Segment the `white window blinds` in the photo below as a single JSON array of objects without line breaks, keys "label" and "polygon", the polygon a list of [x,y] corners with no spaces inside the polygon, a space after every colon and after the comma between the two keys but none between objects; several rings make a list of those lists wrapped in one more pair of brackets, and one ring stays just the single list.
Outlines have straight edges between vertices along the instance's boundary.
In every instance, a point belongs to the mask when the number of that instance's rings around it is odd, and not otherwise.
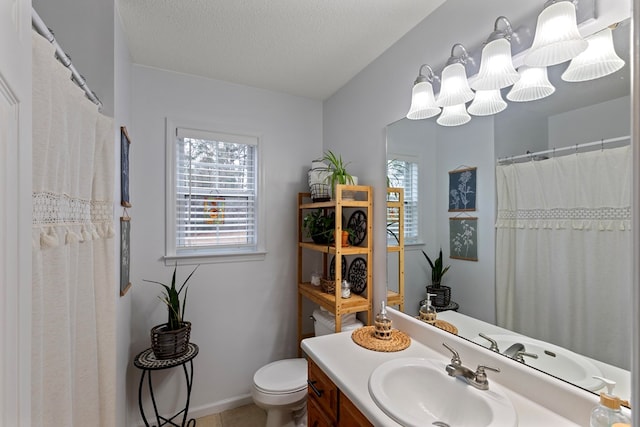
[{"label": "white window blinds", "polygon": [[181,128],[176,128],[175,161],[175,245],[176,253],[196,252],[200,249],[206,249],[206,252],[245,250],[255,250],[257,243],[257,204],[258,200],[257,187],[257,137],[217,133]]},{"label": "white window blinds", "polygon": [[[417,159],[407,158],[405,159],[395,158],[387,163],[387,175],[390,187],[404,188],[404,230],[405,244],[419,241],[419,220],[418,197],[418,186],[419,172]],[[390,227],[390,231],[397,234],[397,225]]]}]

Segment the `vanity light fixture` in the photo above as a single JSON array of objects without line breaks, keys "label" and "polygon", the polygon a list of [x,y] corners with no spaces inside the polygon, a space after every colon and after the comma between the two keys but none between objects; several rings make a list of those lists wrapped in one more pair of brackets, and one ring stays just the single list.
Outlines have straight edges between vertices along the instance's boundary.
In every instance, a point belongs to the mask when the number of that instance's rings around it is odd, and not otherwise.
[{"label": "vanity light fixture", "polygon": [[[494,26],[494,30],[485,43],[482,52],[480,69],[476,78],[471,85],[474,90],[484,90],[499,89],[510,86],[521,78],[513,65],[511,51],[511,45],[510,40],[514,34],[509,20],[505,16],[501,16],[496,19]],[[499,22],[504,22],[505,26],[505,30],[498,30]]]},{"label": "vanity light fixture", "polygon": [[500,89],[493,89],[491,90],[480,90],[476,91],[474,100],[468,108],[468,113],[477,116],[486,116],[496,114],[507,108],[507,102],[502,99]]},{"label": "vanity light fixture", "polygon": [[454,126],[459,126],[465,124],[471,120],[470,116],[467,112],[465,104],[462,103],[457,105],[444,107],[442,113],[436,121],[440,125],[449,127]]},{"label": "vanity light fixture", "polygon": [[[467,80],[466,71],[464,65],[470,58],[466,50],[462,44],[456,43],[451,50],[451,56],[448,60],[446,66],[442,72],[442,84],[440,92],[436,100],[437,105],[443,107],[450,107],[465,103],[473,99],[474,93],[470,88]],[[462,54],[455,56],[454,52],[457,46],[462,50]]]},{"label": "vanity light fixture", "polygon": [[556,88],[549,81],[546,67],[535,67],[521,66],[518,70],[521,76],[520,80],[514,84],[510,91],[506,96],[508,100],[516,102],[526,102],[544,98],[554,93]]},{"label": "vanity light fixture", "polygon": [[[434,116],[440,113],[441,108],[436,105],[432,83],[436,78],[431,67],[424,63],[419,70],[419,74],[414,83],[412,93],[412,97],[410,109],[406,116],[408,119],[415,120],[426,119]],[[423,69],[427,68],[427,76],[423,75]]]},{"label": "vanity light fixture", "polygon": [[578,82],[591,80],[606,76],[622,68],[626,64],[615,52],[611,28],[608,27],[603,30],[587,37],[588,47],[585,51],[573,59],[561,77],[564,81],[573,82]]},{"label": "vanity light fixture", "polygon": [[526,65],[534,67],[544,67],[559,64],[575,57],[586,49],[588,44],[581,36],[578,30],[575,3],[571,0],[550,0],[545,3],[544,8],[538,17],[533,44],[524,59]]}]

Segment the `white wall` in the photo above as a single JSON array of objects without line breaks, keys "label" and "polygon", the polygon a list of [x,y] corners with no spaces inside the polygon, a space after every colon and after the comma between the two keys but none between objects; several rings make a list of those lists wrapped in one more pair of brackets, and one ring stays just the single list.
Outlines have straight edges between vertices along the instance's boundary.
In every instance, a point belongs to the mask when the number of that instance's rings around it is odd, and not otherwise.
[{"label": "white wall", "polygon": [[112,117],[114,113],[114,8],[114,1],[91,0],[80,1],[72,0],[32,0],[33,7],[52,31],[65,52],[70,56],[76,69],[85,77],[90,88],[96,93],[103,104],[103,113]]},{"label": "white wall", "polygon": [[[296,193],[308,190],[306,176],[312,159],[321,155],[322,139],[322,111],[321,102],[237,85],[134,65],[132,89],[132,113],[135,126],[131,150],[131,202],[136,213],[132,217],[132,303],[130,360],[140,351],[149,347],[149,329],[166,321],[166,309],[158,299],[161,288],[142,279],[167,281],[172,271],[161,259],[164,254],[165,117],[180,118],[203,123],[229,131],[257,133],[261,135],[265,189],[263,196],[266,202],[267,254],[263,261],[203,264],[190,281],[186,319],[193,323],[192,341],[199,345],[200,352],[194,362],[196,373],[192,395],[190,415],[195,416],[211,413],[247,402],[254,372],[268,362],[297,355],[296,328],[296,221]],[[178,369],[160,376],[164,393],[163,406],[179,405],[175,393],[184,381],[184,376]],[[137,419],[137,389],[140,373],[131,368],[128,373],[129,409]],[[178,276],[185,278],[191,267],[178,267]]]},{"label": "white wall", "polygon": [[[491,323],[495,323],[495,234],[494,230],[495,212],[495,176],[494,117],[473,118],[466,126],[451,128],[438,127],[438,176],[437,185],[438,191],[436,202],[438,213],[437,220],[438,242],[442,247],[445,257],[450,254],[449,241],[449,218],[460,217],[478,217],[477,230],[477,245],[478,261],[469,261],[454,259],[444,259],[445,263],[450,264],[451,268],[442,283],[452,288],[452,299],[460,304],[460,312]],[[461,167],[476,167],[476,211],[465,213],[448,212],[449,193],[449,179],[448,172]]]},{"label": "white wall", "polygon": [[[126,293],[124,297],[119,296],[119,279],[120,239],[116,238],[114,242],[114,259],[116,263],[114,276],[117,282],[114,286],[114,291],[118,300],[116,310],[117,315],[116,324],[116,397],[116,423],[120,426],[129,426],[126,392],[127,371],[131,369],[131,360],[129,359],[131,335],[131,295]],[[118,172],[120,168],[120,126],[126,126],[130,138],[136,135],[131,119],[131,95],[132,63],[120,19],[117,14],[114,23],[114,55],[115,59],[114,78],[114,109],[115,135],[114,148],[115,163]],[[120,174],[115,172],[114,199],[117,206],[120,200]],[[116,236],[119,236],[119,218],[122,213],[122,208],[117,207],[114,216]],[[135,216],[135,208],[130,208],[128,213]]]},{"label": "white wall", "polygon": [[549,117],[548,124],[548,149],[570,146],[606,139],[630,135],[631,103],[629,95],[613,100],[559,114]]}]

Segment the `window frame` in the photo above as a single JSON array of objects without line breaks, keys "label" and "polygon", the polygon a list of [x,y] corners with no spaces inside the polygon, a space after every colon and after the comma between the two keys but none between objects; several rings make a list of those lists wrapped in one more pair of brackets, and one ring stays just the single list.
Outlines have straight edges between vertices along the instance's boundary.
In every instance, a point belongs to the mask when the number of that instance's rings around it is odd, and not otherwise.
[{"label": "window frame", "polygon": [[[389,153],[388,156],[389,159],[397,160],[402,162],[415,164],[417,168],[417,172],[416,183],[418,187],[416,192],[415,209],[415,214],[414,218],[416,235],[411,237],[404,235],[405,246],[414,245],[419,245],[423,243],[422,232],[421,216],[420,214],[421,200],[419,192],[420,190],[421,169],[422,163],[419,155],[411,155],[395,153]],[[405,204],[404,208],[405,226],[406,231],[407,219],[407,212],[406,205],[408,204],[407,193],[405,190],[404,200]],[[387,177],[389,172],[387,167]]]},{"label": "window frame", "polygon": [[[244,130],[232,129],[210,123],[203,123],[177,119],[171,119],[167,117],[165,131],[165,253],[163,258],[166,266],[210,263],[251,261],[262,260],[266,257],[265,196],[262,137],[259,133]],[[177,131],[180,128],[212,134],[221,134],[232,135],[242,138],[253,138],[256,142],[256,213],[256,244],[250,249],[246,247],[235,249],[217,249],[209,247],[197,248],[186,251],[178,251],[176,241],[176,188],[177,184],[176,165],[176,155]]]}]

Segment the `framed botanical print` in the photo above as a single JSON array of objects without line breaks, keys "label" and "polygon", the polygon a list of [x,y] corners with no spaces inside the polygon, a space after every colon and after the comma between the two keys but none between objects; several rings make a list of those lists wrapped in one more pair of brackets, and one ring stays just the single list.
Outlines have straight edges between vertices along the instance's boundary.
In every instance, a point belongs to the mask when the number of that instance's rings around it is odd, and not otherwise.
[{"label": "framed botanical print", "polygon": [[124,296],[131,286],[130,277],[130,243],[131,217],[120,217],[120,296]]},{"label": "framed botanical print", "polygon": [[129,188],[129,152],[131,143],[125,126],[120,127],[121,133],[121,205],[125,207],[131,207]]},{"label": "framed botanical print", "polygon": [[476,176],[477,168],[473,167],[458,169],[449,172],[449,212],[476,211]]},{"label": "framed botanical print", "polygon": [[478,218],[474,217],[458,217],[454,218],[449,218],[450,238],[450,258],[471,261],[478,261],[478,245],[477,224]]}]

